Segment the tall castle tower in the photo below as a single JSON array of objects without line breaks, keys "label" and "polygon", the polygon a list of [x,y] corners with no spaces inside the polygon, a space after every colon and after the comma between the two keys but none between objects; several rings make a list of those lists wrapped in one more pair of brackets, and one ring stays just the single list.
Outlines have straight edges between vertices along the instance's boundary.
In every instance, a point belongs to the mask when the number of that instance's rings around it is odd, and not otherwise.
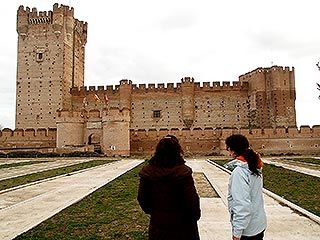
[{"label": "tall castle tower", "polygon": [[249,128],[254,127],[264,128],[289,127],[295,127],[296,125],[295,98],[296,100],[295,84],[294,67],[291,71],[289,67],[273,66],[269,68],[259,68],[246,74],[239,76],[239,82],[249,82],[249,89],[248,93],[250,105],[249,114],[250,124]]},{"label": "tall castle tower", "polygon": [[18,41],[17,64],[16,109],[16,128],[56,128],[56,122],[57,110],[70,109],[71,105],[70,87],[80,87],[84,85],[84,70],[85,46],[87,39],[87,24],[74,18],[74,9],[63,5],[54,4],[53,11],[45,12],[37,12],[36,8],[31,9],[20,6],[17,12],[17,25]]}]

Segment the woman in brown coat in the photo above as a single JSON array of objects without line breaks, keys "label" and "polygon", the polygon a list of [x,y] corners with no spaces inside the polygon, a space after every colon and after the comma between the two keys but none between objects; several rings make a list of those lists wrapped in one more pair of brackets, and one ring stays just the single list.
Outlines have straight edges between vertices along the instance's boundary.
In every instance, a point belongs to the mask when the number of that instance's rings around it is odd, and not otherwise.
[{"label": "woman in brown coat", "polygon": [[173,136],[169,135],[161,139],[158,144],[154,155],[149,162],[149,164],[143,168],[139,174],[140,178],[138,197],[139,203],[144,212],[151,215],[149,227],[149,240],[199,240],[197,221],[200,217],[200,209],[199,198],[194,185],[191,168],[185,165],[185,162],[182,156],[182,150],[177,138]]}]

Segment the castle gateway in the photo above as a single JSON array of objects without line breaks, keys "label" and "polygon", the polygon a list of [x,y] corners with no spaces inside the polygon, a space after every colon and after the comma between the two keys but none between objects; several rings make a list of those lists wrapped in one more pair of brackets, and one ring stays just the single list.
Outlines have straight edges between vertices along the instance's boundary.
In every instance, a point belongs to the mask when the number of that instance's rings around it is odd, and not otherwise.
[{"label": "castle gateway", "polygon": [[87,151],[100,150],[107,155],[151,154],[158,140],[167,134],[176,135],[180,140],[185,153],[206,155],[223,153],[224,147],[224,138],[233,132],[242,133],[248,137],[256,149],[263,153],[319,153],[320,128],[316,126],[312,128],[302,127],[298,130],[296,124],[295,101],[295,83],[294,68],[275,66],[268,68],[259,68],[240,76],[238,81],[231,82],[197,82],[191,77],[182,78],[178,83],[156,84],[135,84],[128,80],[121,80],[118,86],[84,87],[84,72],[85,48],[87,37],[87,23],[74,19],[74,9],[67,6],[55,4],[52,11],[38,13],[36,8],[31,9],[20,6],[17,13],[18,50],[16,104],[16,129],[12,131],[8,129],[3,130],[0,137],[2,149],[14,148],[19,149],[30,148],[42,151]]}]

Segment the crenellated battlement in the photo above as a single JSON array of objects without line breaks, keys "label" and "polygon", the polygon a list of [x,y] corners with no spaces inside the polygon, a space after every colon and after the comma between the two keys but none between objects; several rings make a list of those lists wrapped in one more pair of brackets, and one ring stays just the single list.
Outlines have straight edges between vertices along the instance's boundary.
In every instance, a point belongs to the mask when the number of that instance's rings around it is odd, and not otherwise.
[{"label": "crenellated battlement", "polygon": [[269,73],[276,73],[274,72],[283,73],[294,73],[294,67],[291,67],[291,68],[287,66],[286,67],[280,66],[276,66],[276,65],[269,68],[264,68],[260,67],[254,70],[244,74],[240,75],[239,78],[240,81],[244,81],[248,79],[255,78],[255,76],[264,74]]},{"label": "crenellated battlement", "polygon": [[25,36],[28,31],[30,26],[35,25],[47,24],[53,25],[54,33],[58,35],[62,33],[63,26],[66,28],[67,34],[71,34],[73,30],[78,33],[81,37],[83,44],[85,44],[87,40],[87,27],[88,27],[87,23],[74,18],[74,11],[73,7],[68,6],[56,3],[53,6],[53,11],[37,11],[37,8],[32,8],[32,10],[28,7],[24,8],[24,5],[19,6],[17,13],[17,31],[20,35]]},{"label": "crenellated battlement", "polygon": [[0,149],[2,148],[6,148],[10,146],[20,147],[24,145],[28,145],[28,144],[32,146],[34,145],[31,141],[37,141],[38,146],[39,145],[39,141],[43,141],[43,143],[49,141],[54,141],[50,144],[53,146],[55,145],[56,133],[56,129],[50,128],[46,129],[42,128],[36,129],[31,128],[25,129],[18,129],[12,130],[8,128],[6,128],[1,131],[0,129]]},{"label": "crenellated battlement", "polygon": [[53,6],[53,11],[54,13],[58,13],[63,14],[67,16],[72,16],[73,18],[74,14],[74,8],[72,7],[70,7],[66,5],[55,3]]},{"label": "crenellated battlement", "polygon": [[60,15],[58,14],[65,16],[74,17],[74,9],[71,7],[64,5],[61,4],[60,7],[58,3],[57,3],[53,5],[53,11],[40,11],[38,12],[37,8],[33,7],[31,11],[29,7],[24,8],[23,4],[19,6],[17,14],[18,14],[18,18],[22,17],[27,18],[29,24],[52,24],[53,22],[53,15]]},{"label": "crenellated battlement", "polygon": [[102,95],[106,94],[104,95],[110,96],[119,92],[119,85],[113,86],[109,85],[107,86],[88,86],[78,87],[74,87],[70,89],[70,93],[74,96],[80,96],[84,97],[85,96],[97,94],[98,96]]},{"label": "crenellated battlement", "polygon": [[237,81],[229,82],[204,82],[202,83],[198,82],[194,82],[194,78],[183,78],[181,83],[162,83],[154,84],[156,83],[142,84],[132,84],[132,81],[124,79],[120,81],[120,85],[95,86],[72,87],[70,91],[72,95],[77,96],[86,95],[90,93],[98,93],[104,92],[108,94],[115,94],[119,92],[120,86],[127,85],[125,86],[130,86],[133,91],[153,92],[155,91],[160,92],[177,91],[181,89],[184,84],[193,84],[196,90],[210,90],[214,91],[229,90],[247,90],[249,86],[247,82],[241,82]]},{"label": "crenellated battlement", "polygon": [[320,125],[311,126],[300,126],[300,128],[292,127],[286,128],[282,127],[274,128],[276,129],[271,128],[263,129],[259,128],[251,130],[247,128],[207,128],[209,127],[203,128],[198,127],[189,129],[166,128],[154,129],[132,129],[131,131],[137,135],[137,133],[142,133],[148,135],[149,132],[158,132],[161,136],[163,131],[167,134],[171,134],[173,132],[177,132],[177,137],[181,136],[185,134],[192,135],[197,134],[200,136],[204,136],[210,133],[214,133],[214,135],[220,137],[224,139],[230,135],[239,133],[248,136],[249,138],[260,139],[258,138],[279,139],[308,138],[320,138]]},{"label": "crenellated battlement", "polygon": [[[152,154],[157,143],[160,139],[168,134],[175,135],[179,140],[185,154],[190,155],[198,154],[199,155],[221,155],[226,154],[224,144],[225,138],[231,135],[240,133],[240,134],[246,135],[255,150],[262,154],[284,154],[289,153],[300,154],[318,154],[320,150],[319,142],[320,140],[320,126],[314,126],[311,128],[308,126],[301,126],[300,129],[294,127],[290,128],[280,128],[256,129],[250,130],[247,128],[204,128],[182,129],[173,128],[149,129],[131,129],[130,133],[131,145],[131,150],[133,154]],[[189,140],[193,138],[193,142]]]},{"label": "crenellated battlement", "polygon": [[194,82],[194,78],[192,77],[185,77],[181,79],[181,83],[193,83]]},{"label": "crenellated battlement", "polygon": [[52,128],[44,129],[46,128],[41,128],[35,129],[31,128],[23,129],[14,129],[14,130],[7,128],[3,128],[5,129],[0,130],[0,137],[7,136],[23,136],[30,135],[34,136],[38,135],[47,136],[51,135],[56,132],[56,129]]},{"label": "crenellated battlement", "polygon": [[132,85],[132,81],[127,79],[124,79],[120,80],[120,85]]},{"label": "crenellated battlement", "polygon": [[24,16],[28,18],[28,23],[31,24],[42,24],[40,23],[48,24],[52,23],[52,16],[53,12],[51,11],[37,11],[37,8],[32,8],[32,10],[31,12],[29,6],[28,8],[27,6],[25,10],[23,5],[20,5],[18,9],[18,17],[22,17]]}]

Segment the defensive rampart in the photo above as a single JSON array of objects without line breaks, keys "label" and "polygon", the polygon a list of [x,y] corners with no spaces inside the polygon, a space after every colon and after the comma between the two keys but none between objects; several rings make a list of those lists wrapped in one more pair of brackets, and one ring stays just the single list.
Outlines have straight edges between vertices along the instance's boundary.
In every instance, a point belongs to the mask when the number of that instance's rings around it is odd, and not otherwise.
[{"label": "defensive rampart", "polygon": [[17,129],[13,130],[6,128],[0,131],[0,151],[4,152],[17,151],[31,151],[48,152],[52,152],[56,146],[56,129]]},{"label": "defensive rampart", "polygon": [[153,92],[166,93],[169,91],[175,92],[180,90],[182,84],[190,83],[194,84],[195,90],[209,90],[213,91],[234,90],[248,90],[249,84],[246,82],[241,82],[237,81],[229,82],[223,81],[225,82],[194,82],[190,80],[185,79],[191,79],[187,77],[182,79],[181,78],[181,83],[165,83],[167,84],[161,83],[155,84],[151,83],[147,84],[132,84],[131,80],[124,79],[120,81],[120,85],[95,86],[91,86],[75,87],[71,88],[71,94],[74,96],[85,96],[93,94],[99,94],[97,95],[105,94],[109,97],[118,96],[120,87],[122,85],[131,85],[133,93],[148,92]]},{"label": "defensive rampart", "polygon": [[[186,156],[197,155],[223,155],[227,154],[224,143],[225,138],[230,135],[236,133],[240,133],[248,137],[254,149],[260,153],[265,155],[280,154],[290,154],[305,155],[320,154],[320,126],[316,125],[311,128],[308,126],[302,126],[299,128],[254,129],[250,131],[249,129],[235,129],[207,128],[181,129],[173,128],[169,129],[163,128],[159,130],[153,129],[146,130],[142,129],[130,131],[130,155],[152,155],[157,144],[160,139],[168,134],[177,136],[182,146]],[[27,150],[31,151],[48,152],[53,151],[56,146],[56,139],[57,133],[56,129],[20,129],[12,130],[7,128],[0,131],[0,151],[5,152]]]},{"label": "defensive rampart", "polygon": [[203,129],[199,128],[190,130],[184,129],[169,129],[151,130],[147,131],[143,130],[131,131],[131,154],[136,155],[143,154],[148,155],[152,155],[159,140],[167,134],[171,134],[178,137],[186,155],[226,155],[224,139],[231,134],[240,133],[248,137],[252,145],[252,147],[260,153],[265,155],[280,154],[295,154],[299,155],[320,154],[320,126],[314,126],[311,128],[308,126],[301,126],[300,129],[296,128],[256,129],[251,130],[247,129],[215,129],[209,128]]}]

